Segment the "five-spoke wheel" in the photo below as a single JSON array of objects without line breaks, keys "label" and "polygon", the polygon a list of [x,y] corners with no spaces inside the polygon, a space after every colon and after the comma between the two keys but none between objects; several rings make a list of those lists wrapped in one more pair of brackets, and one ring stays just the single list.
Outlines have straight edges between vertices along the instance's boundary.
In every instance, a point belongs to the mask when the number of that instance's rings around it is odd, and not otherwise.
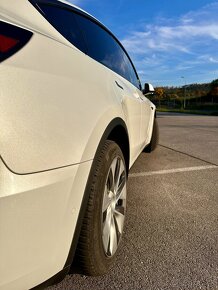
[{"label": "five-spoke wheel", "polygon": [[118,250],[123,232],[126,209],[126,195],[127,189],[126,185],[127,179],[127,174],[125,160],[122,152],[120,148],[115,142],[107,140],[104,145],[97,153],[94,160],[92,173],[89,179],[88,186],[88,203],[81,231],[76,253],[76,259],[83,273],[91,276],[101,275],[107,272],[111,266]]},{"label": "five-spoke wheel", "polygon": [[126,208],[126,173],[125,166],[123,160],[119,157],[115,157],[110,166],[105,185],[102,209],[102,237],[105,254],[108,256],[113,256],[116,251],[118,247],[123,230]]}]

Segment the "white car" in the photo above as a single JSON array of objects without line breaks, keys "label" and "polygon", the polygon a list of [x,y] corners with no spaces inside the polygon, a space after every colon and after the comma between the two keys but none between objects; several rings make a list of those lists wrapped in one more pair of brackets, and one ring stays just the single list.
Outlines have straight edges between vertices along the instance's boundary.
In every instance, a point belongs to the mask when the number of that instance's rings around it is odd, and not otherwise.
[{"label": "white car", "polygon": [[80,270],[87,275],[99,275],[108,271],[115,257],[122,236],[126,209],[126,186],[128,171],[145,147],[150,151],[155,148],[157,141],[157,125],[155,117],[155,106],[144,96],[153,92],[153,87],[148,84],[142,89],[137,73],[129,56],[115,36],[95,18],[82,10],[64,1],[36,0],[0,0],[0,188],[0,290],[41,288],[56,282],[68,272],[74,259]]}]

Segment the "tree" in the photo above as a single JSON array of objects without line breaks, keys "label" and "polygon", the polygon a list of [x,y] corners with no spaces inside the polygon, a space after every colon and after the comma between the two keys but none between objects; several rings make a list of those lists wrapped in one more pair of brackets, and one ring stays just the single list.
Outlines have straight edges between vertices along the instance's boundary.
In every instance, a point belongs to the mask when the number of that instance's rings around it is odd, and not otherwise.
[{"label": "tree", "polygon": [[164,89],[160,87],[159,87],[155,88],[156,99],[157,98],[159,102],[159,106],[160,106],[161,100],[163,97],[164,93]]},{"label": "tree", "polygon": [[214,80],[210,83],[210,94],[212,97],[212,102],[215,100],[216,103],[218,99],[218,79],[216,79]]},{"label": "tree", "polygon": [[210,86],[211,88],[218,87],[218,79],[213,80],[210,84]]}]

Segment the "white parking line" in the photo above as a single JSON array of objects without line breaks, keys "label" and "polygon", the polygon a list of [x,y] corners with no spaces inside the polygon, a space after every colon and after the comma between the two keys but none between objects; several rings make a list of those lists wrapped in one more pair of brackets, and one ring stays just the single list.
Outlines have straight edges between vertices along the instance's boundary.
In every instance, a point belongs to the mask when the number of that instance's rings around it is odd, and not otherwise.
[{"label": "white parking line", "polygon": [[146,176],[159,175],[168,174],[184,172],[193,171],[205,170],[209,169],[213,169],[218,168],[218,166],[214,165],[209,165],[205,166],[201,166],[191,167],[182,168],[170,169],[166,170],[152,171],[136,173],[129,174],[130,179],[131,178],[136,177],[142,177]]}]

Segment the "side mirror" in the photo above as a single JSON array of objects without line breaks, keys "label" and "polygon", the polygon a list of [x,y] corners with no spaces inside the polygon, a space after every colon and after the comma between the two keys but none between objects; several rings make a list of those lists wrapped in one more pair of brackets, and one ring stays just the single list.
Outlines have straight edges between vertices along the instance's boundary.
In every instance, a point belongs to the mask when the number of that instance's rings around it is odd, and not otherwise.
[{"label": "side mirror", "polygon": [[144,88],[142,91],[144,95],[147,95],[154,94],[155,91],[153,86],[151,84],[147,83],[145,83]]}]

